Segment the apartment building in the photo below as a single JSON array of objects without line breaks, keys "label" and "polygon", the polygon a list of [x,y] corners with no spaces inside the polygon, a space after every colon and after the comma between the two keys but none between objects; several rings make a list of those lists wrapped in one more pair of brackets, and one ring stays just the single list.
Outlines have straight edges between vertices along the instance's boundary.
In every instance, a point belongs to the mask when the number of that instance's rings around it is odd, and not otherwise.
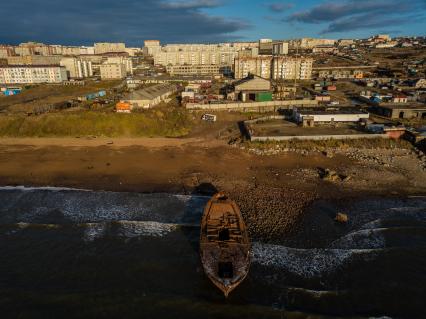
[{"label": "apartment building", "polygon": [[124,43],[95,43],[94,46],[94,53],[96,54],[100,54],[112,52],[125,52],[125,48],[126,48]]},{"label": "apartment building", "polygon": [[272,78],[275,80],[281,79],[288,80],[298,79],[305,80],[313,78],[312,77],[313,58],[303,57],[277,56],[272,59]]},{"label": "apartment building", "polygon": [[190,44],[186,45],[165,45],[160,52],[154,54],[154,63],[157,65],[161,65],[165,66],[170,65],[224,65],[232,66],[234,62],[234,59],[237,54],[237,49],[231,46],[215,45]]},{"label": "apartment building", "polygon": [[226,75],[230,75],[232,72],[232,68],[229,66],[224,66],[208,64],[204,64],[202,65],[168,65],[166,68],[167,72],[172,76],[207,76]]},{"label": "apartment building", "polygon": [[27,55],[38,55],[49,56],[54,54],[54,50],[52,46],[46,45],[42,43],[32,42],[25,42],[27,43],[22,43],[15,47],[15,53],[22,56]]},{"label": "apartment building", "polygon": [[287,55],[289,52],[289,43],[287,42],[274,42],[272,46],[272,54],[275,55]]},{"label": "apartment building", "polygon": [[303,38],[299,40],[298,39],[298,44],[301,49],[311,49],[317,46],[326,45],[330,45],[334,46],[337,40],[331,39],[325,39],[307,38]]},{"label": "apartment building", "polygon": [[14,47],[10,46],[0,46],[0,58],[6,58],[15,54]]},{"label": "apartment building", "polygon": [[256,57],[239,57],[235,58],[234,69],[234,75],[235,79],[241,79],[246,78],[250,74],[258,76],[263,78],[270,79],[271,77],[271,68],[272,56],[258,56]]},{"label": "apartment building", "polygon": [[121,56],[115,56],[111,57],[108,57],[105,62],[107,64],[122,64],[125,66],[126,72],[127,74],[132,75],[133,73],[133,64],[132,59],[127,57]]},{"label": "apartment building", "polygon": [[145,40],[144,43],[143,53],[146,55],[148,55],[152,56],[156,54],[161,51],[161,45],[159,40]]},{"label": "apartment building", "polygon": [[259,42],[259,54],[262,55],[271,55],[273,50],[273,40],[271,39],[260,39]]},{"label": "apartment building", "polygon": [[67,57],[61,59],[60,64],[62,66],[67,70],[67,74],[69,78],[78,79],[86,78],[88,77],[92,77],[93,73],[92,62],[90,61],[83,60],[79,58],[73,57]]},{"label": "apartment building", "polygon": [[0,83],[9,84],[21,84],[52,83],[60,83],[64,81],[68,80],[66,69],[64,67],[56,66],[4,66],[0,68]]},{"label": "apartment building", "polygon": [[63,55],[85,55],[94,54],[94,47],[80,46],[57,46],[54,54]]},{"label": "apartment building", "polygon": [[125,65],[120,63],[105,63],[100,65],[100,75],[102,80],[108,80],[123,79],[125,78],[127,74]]},{"label": "apartment building", "polygon": [[62,57],[60,56],[51,56],[31,55],[27,55],[25,56],[11,56],[7,57],[8,64],[11,65],[57,65],[59,64]]}]

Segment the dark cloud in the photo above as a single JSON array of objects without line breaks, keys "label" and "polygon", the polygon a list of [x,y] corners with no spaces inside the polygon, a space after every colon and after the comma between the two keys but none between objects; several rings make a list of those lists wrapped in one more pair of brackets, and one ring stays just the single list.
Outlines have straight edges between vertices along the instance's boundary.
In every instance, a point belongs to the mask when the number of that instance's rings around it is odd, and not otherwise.
[{"label": "dark cloud", "polygon": [[[327,28],[321,32],[323,34],[341,32],[357,30],[362,29],[372,29],[381,28],[389,26],[400,25],[408,22],[406,17],[397,17],[379,18],[374,14],[366,14],[364,15],[359,15],[341,19],[331,23]],[[412,23],[418,18],[413,16],[409,21]],[[364,21],[361,24],[360,21]]]},{"label": "dark cloud", "polygon": [[210,8],[217,7],[223,4],[219,1],[213,0],[195,0],[189,1],[179,0],[181,1],[176,1],[166,2],[161,5],[166,8],[183,9],[191,9]]},{"label": "dark cloud", "polygon": [[343,32],[351,31],[361,29],[373,29],[386,27],[397,24],[398,25],[415,22],[410,17],[412,13],[424,6],[424,0],[412,0],[404,2],[399,0],[343,0],[345,1],[334,2],[328,1],[315,6],[308,10],[295,13],[287,17],[285,21],[307,23],[312,24],[329,23],[325,30],[320,34]]},{"label": "dark cloud", "polygon": [[155,0],[46,0],[35,2],[31,0],[15,0],[2,3],[0,10],[1,15],[0,24],[0,43],[9,43],[13,44],[25,41],[37,41],[49,43],[58,43],[78,45],[83,44],[88,45],[98,41],[120,41],[125,42],[129,45],[142,46],[145,39],[158,39],[164,42],[217,42],[241,39],[237,32],[251,27],[247,22],[236,19],[229,19],[208,15],[201,9],[218,6],[221,2],[212,0],[173,1]]},{"label": "dark cloud", "polygon": [[391,14],[401,12],[401,11],[405,12],[413,8],[410,2],[403,2],[399,0],[377,0],[373,1],[369,0],[346,0],[348,1],[334,2],[326,2],[314,7],[307,11],[297,12],[290,16],[289,20],[307,23],[318,23],[334,21],[345,17],[359,14],[374,13],[378,14],[389,13]]},{"label": "dark cloud", "polygon": [[277,13],[281,13],[294,7],[294,4],[292,3],[288,3],[276,2],[278,3],[273,3],[267,4],[268,9],[272,12]]}]

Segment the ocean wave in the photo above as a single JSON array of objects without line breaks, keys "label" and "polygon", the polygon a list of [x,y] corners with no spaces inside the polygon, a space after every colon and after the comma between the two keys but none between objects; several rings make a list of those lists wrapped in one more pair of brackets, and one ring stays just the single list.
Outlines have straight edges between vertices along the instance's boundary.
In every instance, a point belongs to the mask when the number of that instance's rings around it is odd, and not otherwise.
[{"label": "ocean wave", "polygon": [[79,225],[84,228],[84,232],[83,239],[87,241],[92,241],[96,239],[101,238],[107,235],[111,235],[119,237],[132,238],[141,236],[158,237],[162,237],[177,229],[180,225],[154,222],[126,221],[118,221],[120,222],[108,223],[89,223]]},{"label": "ocean wave", "polygon": [[338,239],[331,243],[330,248],[339,249],[374,249],[385,248],[386,244],[385,238],[382,233],[388,229],[386,228],[377,228],[375,229],[365,229],[356,231],[348,234]]},{"label": "ocean wave", "polygon": [[374,258],[377,249],[364,249],[360,250],[356,249],[298,249],[277,245],[254,242],[252,248],[253,258],[253,262],[266,267],[275,267],[306,278],[310,278],[319,277],[323,275],[334,271],[347,262],[355,255],[367,255]]},{"label": "ocean wave", "polygon": [[49,186],[37,187],[33,187],[21,185],[17,186],[0,186],[0,191],[4,191],[2,190],[8,191],[12,190],[29,191],[79,191],[90,192],[93,190],[85,189],[73,188],[61,187]]},{"label": "ocean wave", "polygon": [[138,193],[126,193],[80,190],[64,188],[52,188],[2,187],[0,191],[0,202],[5,202],[0,207],[0,223],[15,223],[19,222],[36,223],[95,223],[109,221],[131,220],[140,221],[153,221],[163,223],[199,223],[205,205],[209,198],[205,196],[161,193],[150,194]]}]

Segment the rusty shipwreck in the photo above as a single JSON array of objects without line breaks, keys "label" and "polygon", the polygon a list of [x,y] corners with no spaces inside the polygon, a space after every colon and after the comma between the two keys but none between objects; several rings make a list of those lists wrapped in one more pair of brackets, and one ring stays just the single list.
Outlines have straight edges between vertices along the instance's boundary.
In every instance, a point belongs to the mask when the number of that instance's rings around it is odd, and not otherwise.
[{"label": "rusty shipwreck", "polygon": [[201,260],[206,274],[215,285],[223,292],[226,297],[244,280],[248,273],[250,265],[250,243],[246,226],[239,209],[235,202],[222,193],[218,193],[210,199],[205,208],[201,223],[200,246],[200,250]]}]

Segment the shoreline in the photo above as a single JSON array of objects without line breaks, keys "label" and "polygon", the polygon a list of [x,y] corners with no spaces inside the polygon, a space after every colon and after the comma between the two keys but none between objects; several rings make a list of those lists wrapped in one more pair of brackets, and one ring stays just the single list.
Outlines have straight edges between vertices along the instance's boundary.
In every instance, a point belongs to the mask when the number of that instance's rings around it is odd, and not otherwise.
[{"label": "shoreline", "polygon": [[[421,167],[419,160],[408,150],[384,150],[379,162],[371,159],[375,155],[369,154],[356,158],[347,154],[335,154],[328,156],[320,152],[290,152],[272,155],[259,155],[237,147],[228,146],[225,141],[214,139],[210,140],[194,138],[184,139],[108,139],[104,138],[88,139],[67,138],[63,139],[0,139],[0,185],[9,186],[44,187],[60,187],[112,192],[163,193],[187,195],[196,194],[211,194],[218,191],[224,191],[238,203],[251,232],[252,238],[263,238],[267,241],[282,238],[300,230],[304,216],[315,201],[324,200],[343,204],[357,198],[379,197],[400,198],[426,195],[426,173]],[[333,179],[324,178],[320,173],[323,168],[336,172]],[[375,149],[366,153],[378,153]]]}]

